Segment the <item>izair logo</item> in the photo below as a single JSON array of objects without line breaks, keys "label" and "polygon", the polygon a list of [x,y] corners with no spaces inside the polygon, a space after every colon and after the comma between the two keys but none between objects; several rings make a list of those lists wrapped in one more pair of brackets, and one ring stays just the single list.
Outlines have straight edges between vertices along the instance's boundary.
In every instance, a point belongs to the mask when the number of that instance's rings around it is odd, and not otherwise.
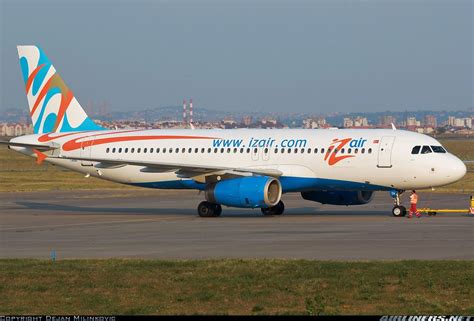
[{"label": "izair logo", "polygon": [[330,145],[325,155],[324,160],[327,161],[330,166],[334,165],[340,161],[347,158],[355,157],[355,155],[340,155],[341,151],[345,151],[349,153],[349,150],[346,151],[344,147],[346,146],[350,148],[358,148],[363,147],[367,140],[362,138],[358,139],[354,139],[350,138],[341,139],[335,138]]}]

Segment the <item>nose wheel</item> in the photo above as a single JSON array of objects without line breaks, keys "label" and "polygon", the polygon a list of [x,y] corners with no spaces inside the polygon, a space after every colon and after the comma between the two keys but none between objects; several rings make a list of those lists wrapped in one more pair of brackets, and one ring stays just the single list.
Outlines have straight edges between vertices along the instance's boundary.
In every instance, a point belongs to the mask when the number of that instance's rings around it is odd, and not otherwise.
[{"label": "nose wheel", "polygon": [[216,217],[220,216],[222,212],[222,208],[221,205],[212,203],[206,201],[202,201],[198,206],[198,215],[201,217]]},{"label": "nose wheel", "polygon": [[396,217],[403,217],[405,216],[407,212],[405,207],[400,204],[400,198],[399,196],[405,191],[391,191],[391,195],[394,199],[394,206],[392,210],[392,215]]},{"label": "nose wheel", "polygon": [[405,207],[400,205],[396,205],[392,210],[392,215],[396,217],[402,217],[406,215],[406,209]]}]

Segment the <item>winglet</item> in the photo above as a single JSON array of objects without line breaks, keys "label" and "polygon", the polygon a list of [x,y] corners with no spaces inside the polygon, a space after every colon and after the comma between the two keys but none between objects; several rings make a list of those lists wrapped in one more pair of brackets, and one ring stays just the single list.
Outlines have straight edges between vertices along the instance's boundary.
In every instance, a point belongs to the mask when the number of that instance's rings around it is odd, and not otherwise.
[{"label": "winglet", "polygon": [[394,124],[395,123],[391,123],[392,130],[396,130],[396,128]]}]

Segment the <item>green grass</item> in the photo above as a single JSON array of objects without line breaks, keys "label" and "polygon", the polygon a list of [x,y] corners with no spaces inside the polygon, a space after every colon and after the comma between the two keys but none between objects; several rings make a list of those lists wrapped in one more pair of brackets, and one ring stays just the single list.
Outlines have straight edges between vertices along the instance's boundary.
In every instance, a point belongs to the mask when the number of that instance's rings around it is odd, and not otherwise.
[{"label": "green grass", "polygon": [[86,190],[95,189],[139,189],[127,185],[123,185],[91,177],[86,179],[83,174],[78,173],[63,169],[45,162],[41,165],[36,164],[35,159],[13,151],[9,150],[4,146],[0,146],[0,192],[36,191],[47,190],[75,190],[82,189]]},{"label": "green grass", "polygon": [[[463,160],[474,160],[474,140],[448,139],[441,139],[440,141],[447,150],[457,156]],[[437,192],[450,192],[454,193],[458,192],[463,193],[474,193],[474,164],[467,164],[468,171],[464,178],[459,181],[452,184],[437,188],[436,189]]]},{"label": "green grass", "polygon": [[[91,177],[87,179],[81,174],[62,169],[45,162],[42,166],[37,165],[32,158],[13,151],[7,150],[6,146],[0,146],[0,192],[6,192],[50,190],[105,189],[138,189],[138,188],[106,181]],[[474,140],[442,140],[443,145],[450,151],[464,160],[474,160]],[[460,181],[444,187],[438,188],[437,191],[444,192],[453,192],[474,193],[474,163],[468,166],[470,172]]]},{"label": "green grass", "polygon": [[307,315],[328,314],[453,314],[472,315],[474,311],[473,299],[474,261],[406,261],[384,262],[328,262],[301,260],[220,260],[198,261],[128,260],[68,260],[53,262],[41,260],[15,259],[0,261],[0,314],[303,314]]}]

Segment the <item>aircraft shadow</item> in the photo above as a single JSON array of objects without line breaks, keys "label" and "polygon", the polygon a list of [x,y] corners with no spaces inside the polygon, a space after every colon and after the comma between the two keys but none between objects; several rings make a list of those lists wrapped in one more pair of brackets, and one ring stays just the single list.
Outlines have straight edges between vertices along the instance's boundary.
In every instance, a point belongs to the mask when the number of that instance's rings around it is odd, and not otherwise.
[{"label": "aircraft shadow", "polygon": [[[63,212],[64,215],[67,212],[80,213],[83,215],[94,215],[101,214],[112,215],[123,214],[146,215],[170,215],[197,216],[195,208],[181,208],[177,207],[169,208],[142,208],[132,207],[128,208],[118,207],[93,207],[56,204],[37,202],[17,201],[16,204],[35,211],[44,211],[54,213]],[[390,211],[381,211],[364,209],[348,210],[331,210],[309,207],[300,207],[298,208],[288,208],[285,212],[284,216],[391,216]],[[248,209],[226,208],[224,206],[222,217],[266,217],[261,214],[260,209]],[[278,217],[276,216],[267,216],[270,217]]]}]

